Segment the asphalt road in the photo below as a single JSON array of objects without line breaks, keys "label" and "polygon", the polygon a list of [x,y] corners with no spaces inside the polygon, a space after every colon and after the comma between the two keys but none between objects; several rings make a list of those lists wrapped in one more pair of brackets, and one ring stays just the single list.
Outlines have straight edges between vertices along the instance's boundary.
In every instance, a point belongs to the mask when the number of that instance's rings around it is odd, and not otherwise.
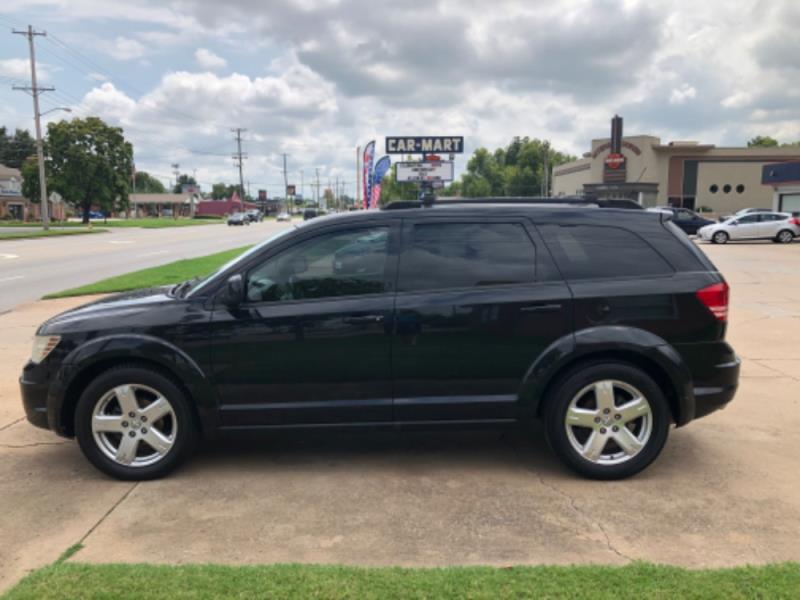
[{"label": "asphalt road", "polygon": [[97,234],[9,241],[0,241],[0,313],[7,311],[22,303],[37,299],[46,294],[94,282],[100,279],[185,258],[192,258],[258,242],[291,225],[272,221],[241,227],[231,227],[216,224],[212,225],[158,229],[120,228]]}]

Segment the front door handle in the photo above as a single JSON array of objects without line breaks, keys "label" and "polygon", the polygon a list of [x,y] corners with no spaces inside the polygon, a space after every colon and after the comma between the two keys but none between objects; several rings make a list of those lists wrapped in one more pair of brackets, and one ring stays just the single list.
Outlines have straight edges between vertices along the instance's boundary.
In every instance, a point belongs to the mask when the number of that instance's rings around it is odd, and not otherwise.
[{"label": "front door handle", "polygon": [[560,310],[562,308],[562,304],[554,303],[552,304],[541,304],[525,306],[521,308],[521,312],[526,312],[530,313],[539,312],[552,312]]},{"label": "front door handle", "polygon": [[376,315],[367,315],[355,317],[349,317],[344,319],[345,324],[360,324],[379,323],[384,320],[384,316],[378,314]]}]

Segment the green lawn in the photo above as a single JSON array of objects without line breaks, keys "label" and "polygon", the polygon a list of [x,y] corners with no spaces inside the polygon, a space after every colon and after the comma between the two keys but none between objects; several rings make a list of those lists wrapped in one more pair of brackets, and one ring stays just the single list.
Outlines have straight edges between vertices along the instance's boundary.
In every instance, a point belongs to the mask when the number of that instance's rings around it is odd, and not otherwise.
[{"label": "green lawn", "polygon": [[[88,229],[84,227],[81,229],[73,228],[61,230],[62,229],[51,229],[46,231],[41,229],[33,230],[24,230],[17,232],[6,232],[0,231],[0,240],[11,240],[31,238],[51,237],[75,235],[90,234],[107,232],[107,229],[99,228]],[[4,226],[0,221],[0,227]]]},{"label": "green lawn", "polygon": [[[92,220],[92,227],[126,227],[159,228],[180,227],[219,224],[226,222],[221,218],[204,218],[200,219],[180,218],[176,219],[169,217],[167,218],[156,218],[122,219],[105,221],[101,219]],[[31,222],[7,221],[9,222],[0,221],[0,227],[41,228],[41,223]],[[67,222],[53,222],[52,225],[57,227],[82,228],[86,228],[85,224],[73,221]]]},{"label": "green lawn", "polygon": [[61,562],[34,572],[6,594],[6,600],[91,599],[97,598],[194,600],[224,598],[369,599],[382,600],[394,598],[458,599],[537,598],[679,599],[716,598],[730,600],[749,598],[797,598],[800,593],[800,565],[793,563],[715,570],[690,570],[674,567],[637,563],[622,567],[594,566],[540,566],[503,568],[481,567],[458,567],[435,569],[382,568],[298,565],[279,565],[240,567],[212,565],[164,566],[142,565],[94,565]]},{"label": "green lawn", "polygon": [[90,284],[47,295],[44,299],[124,291],[170,284],[209,274],[250,247],[246,246],[214,254],[191,259],[185,259],[159,266],[132,272],[106,279]]}]

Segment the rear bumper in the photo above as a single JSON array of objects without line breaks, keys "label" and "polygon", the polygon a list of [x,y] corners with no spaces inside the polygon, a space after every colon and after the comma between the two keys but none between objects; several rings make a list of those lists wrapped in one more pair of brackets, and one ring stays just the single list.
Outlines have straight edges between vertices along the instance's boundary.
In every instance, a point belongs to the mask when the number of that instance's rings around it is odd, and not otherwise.
[{"label": "rear bumper", "polygon": [[737,392],[741,361],[730,346],[724,342],[676,345],[676,349],[680,353],[692,374],[692,384],[694,400],[694,410],[692,415],[687,415],[681,424],[685,424],[691,420],[705,416],[717,410],[724,408],[734,397]]}]

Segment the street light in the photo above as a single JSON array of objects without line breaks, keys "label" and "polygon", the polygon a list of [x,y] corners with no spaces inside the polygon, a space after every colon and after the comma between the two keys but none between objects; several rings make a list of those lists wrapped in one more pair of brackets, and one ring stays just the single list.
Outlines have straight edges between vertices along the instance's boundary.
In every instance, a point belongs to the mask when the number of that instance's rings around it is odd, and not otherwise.
[{"label": "street light", "polygon": [[65,107],[56,107],[42,113],[38,111],[38,100],[35,104],[36,109],[35,114],[36,118],[37,140],[37,157],[40,185],[40,207],[43,227],[44,231],[49,229],[49,207],[46,186],[44,162],[43,149],[41,134],[40,119],[42,116],[55,111],[62,110],[66,112],[71,112],[71,108]]},{"label": "street light", "polygon": [[72,112],[72,109],[68,107],[56,107],[39,114],[39,117],[41,117],[52,112],[59,111],[59,110],[67,112]]}]

